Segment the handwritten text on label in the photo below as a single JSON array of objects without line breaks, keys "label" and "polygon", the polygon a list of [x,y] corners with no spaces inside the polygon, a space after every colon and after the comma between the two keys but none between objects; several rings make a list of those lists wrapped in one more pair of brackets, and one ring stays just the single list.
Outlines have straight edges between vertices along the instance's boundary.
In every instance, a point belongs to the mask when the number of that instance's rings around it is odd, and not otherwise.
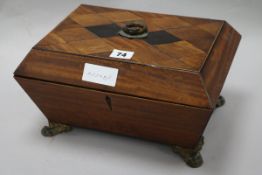
[{"label": "handwritten text on label", "polygon": [[104,66],[97,65],[86,63],[85,62],[84,70],[82,78],[83,81],[86,81],[109,86],[115,87],[118,73],[118,69]]}]

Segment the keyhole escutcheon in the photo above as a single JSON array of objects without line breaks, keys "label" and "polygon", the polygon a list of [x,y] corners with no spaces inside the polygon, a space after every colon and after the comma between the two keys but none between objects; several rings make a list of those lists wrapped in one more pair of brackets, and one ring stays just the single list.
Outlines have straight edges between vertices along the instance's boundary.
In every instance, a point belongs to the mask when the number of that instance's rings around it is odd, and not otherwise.
[{"label": "keyhole escutcheon", "polygon": [[106,95],[105,100],[110,110],[112,111],[112,104],[111,99],[108,95],[107,97]]}]

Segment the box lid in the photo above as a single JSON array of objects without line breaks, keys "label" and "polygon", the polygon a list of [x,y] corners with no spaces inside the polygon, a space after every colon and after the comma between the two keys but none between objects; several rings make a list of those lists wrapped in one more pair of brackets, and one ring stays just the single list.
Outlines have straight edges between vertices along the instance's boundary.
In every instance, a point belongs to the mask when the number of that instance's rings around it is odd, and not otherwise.
[{"label": "box lid", "polygon": [[[35,46],[31,51],[15,73],[16,76],[21,76],[55,82],[119,93],[135,96],[206,108],[214,107],[217,98],[221,90],[239,41],[241,36],[229,25],[225,21],[207,19],[186,17],[162,14],[123,10],[86,5],[81,5]],[[82,76],[85,63],[107,66],[119,69],[116,87],[110,87],[98,84],[82,81]],[[130,23],[135,22],[147,24],[148,36],[140,39],[131,39],[119,35],[119,31],[125,26]],[[114,49],[129,51],[135,52],[131,59],[122,59],[109,57]]]}]

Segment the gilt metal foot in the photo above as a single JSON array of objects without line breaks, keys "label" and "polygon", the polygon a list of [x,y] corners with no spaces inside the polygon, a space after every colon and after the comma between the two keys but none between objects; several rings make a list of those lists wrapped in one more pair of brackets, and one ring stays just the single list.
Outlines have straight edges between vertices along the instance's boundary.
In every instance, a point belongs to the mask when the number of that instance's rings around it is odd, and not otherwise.
[{"label": "gilt metal foot", "polygon": [[54,136],[61,133],[66,132],[68,132],[72,130],[72,127],[67,125],[58,123],[52,122],[49,121],[49,126],[44,126],[41,131],[42,135],[48,137]]},{"label": "gilt metal foot", "polygon": [[225,103],[225,98],[223,96],[219,96],[218,100],[217,101],[216,108],[218,108],[224,105]]},{"label": "gilt metal foot", "polygon": [[201,155],[200,152],[204,143],[204,139],[202,136],[199,142],[196,147],[192,149],[184,148],[183,148],[179,146],[172,146],[174,152],[179,154],[182,159],[184,160],[187,165],[193,168],[197,168],[201,166],[203,164],[203,160]]}]

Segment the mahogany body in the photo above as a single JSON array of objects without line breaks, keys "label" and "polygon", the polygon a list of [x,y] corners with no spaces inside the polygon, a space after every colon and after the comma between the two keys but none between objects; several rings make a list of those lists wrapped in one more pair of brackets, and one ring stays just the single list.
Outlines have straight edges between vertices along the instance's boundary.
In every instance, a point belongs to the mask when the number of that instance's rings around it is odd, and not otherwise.
[{"label": "mahogany body", "polygon": [[[187,148],[194,148],[202,135],[214,109],[230,67],[241,37],[229,24],[224,21],[148,13],[82,5],[77,9],[32,49],[14,73],[14,77],[47,118],[51,121],[74,126],[94,129],[147,139],[164,143],[181,146]],[[117,84],[113,87],[82,81],[83,68],[85,63],[95,64],[119,69]],[[133,20],[143,20],[147,25],[149,30],[149,38],[144,40],[134,39],[128,39],[103,30],[102,35],[99,27],[106,25],[108,31],[116,26],[120,28],[125,23]],[[114,48],[135,51],[135,56],[130,60],[123,60],[113,59],[108,56]],[[150,39],[150,37],[157,37],[163,35],[160,40]]]}]

